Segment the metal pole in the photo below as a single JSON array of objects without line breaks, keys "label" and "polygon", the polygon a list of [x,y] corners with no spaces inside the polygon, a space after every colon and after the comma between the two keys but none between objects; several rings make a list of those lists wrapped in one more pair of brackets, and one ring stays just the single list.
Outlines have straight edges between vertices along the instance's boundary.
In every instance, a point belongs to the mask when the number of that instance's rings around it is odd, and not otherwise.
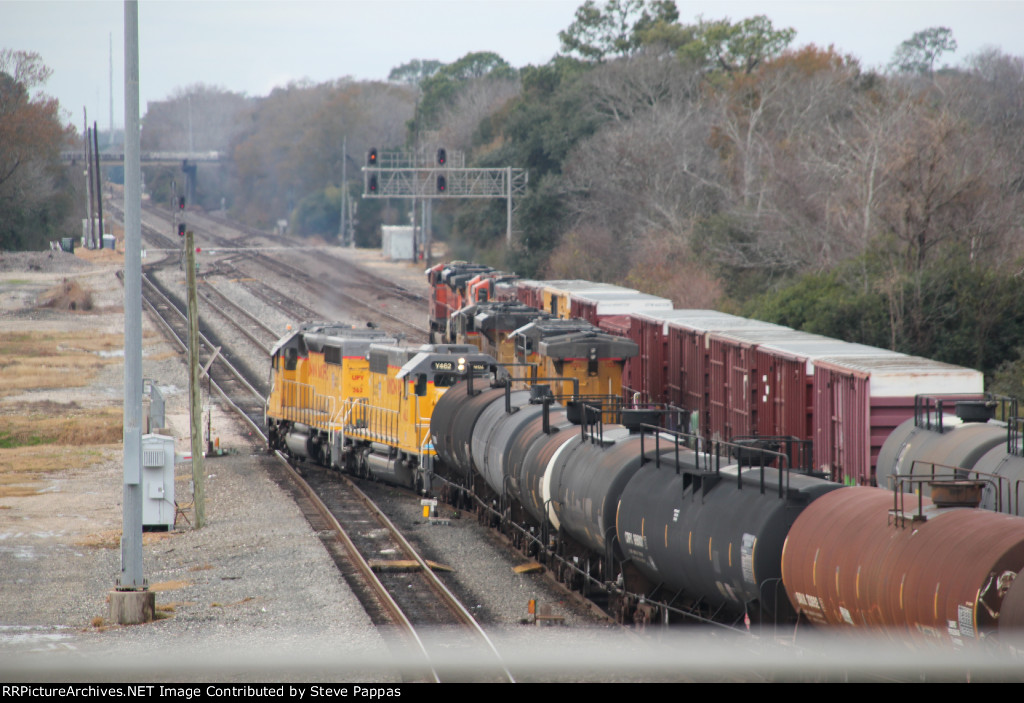
[{"label": "metal pole", "polygon": [[108,33],[109,43],[109,80],[110,88],[109,101],[110,129],[108,137],[108,145],[112,146],[114,142],[114,108],[113,85],[113,79],[112,40],[112,32]]},{"label": "metal pole", "polygon": [[341,182],[340,205],[339,238],[342,245],[345,243],[346,202],[347,188],[346,179],[347,181],[347,136],[343,136],[343,143],[342,170]]},{"label": "metal pole", "polygon": [[[98,132],[96,123],[94,120],[93,130],[95,169],[95,185],[99,230],[98,237],[99,235],[100,248],[102,248],[103,233],[104,229],[103,224],[102,195],[102,182],[99,151],[98,144]],[[141,202],[141,183],[140,185],[140,204]],[[140,180],[141,178],[141,166],[140,168]],[[141,203],[139,206],[141,211]]]},{"label": "metal pole", "polygon": [[426,265],[428,267],[432,266],[433,262],[431,253],[432,247],[432,207],[433,199],[427,201],[427,220],[426,231],[424,237],[424,241]]},{"label": "metal pole", "polygon": [[125,332],[123,439],[124,463],[123,496],[123,518],[121,548],[121,574],[117,584],[120,590],[144,590],[142,550],[142,498],[141,473],[142,457],[141,434],[142,398],[141,261],[141,185],[139,107],[138,2],[127,0],[124,5],[125,59],[125,256],[124,298]]},{"label": "metal pole", "polygon": [[190,403],[192,467],[193,473],[195,525],[197,529],[202,528],[205,524],[204,472],[202,452],[202,417],[199,357],[198,324],[198,307],[196,291],[196,271],[194,237],[192,230],[186,230],[186,259],[189,337]]},{"label": "metal pole", "polygon": [[91,135],[88,128],[87,119],[87,113],[85,107],[83,107],[83,118],[86,171],[85,170],[86,182],[87,208],[88,227],[86,233],[86,247],[92,250],[95,246],[93,216],[92,213],[92,176],[91,153]]},{"label": "metal pole", "polygon": [[507,203],[507,245],[511,247],[512,241],[512,168],[507,166],[506,171]]}]

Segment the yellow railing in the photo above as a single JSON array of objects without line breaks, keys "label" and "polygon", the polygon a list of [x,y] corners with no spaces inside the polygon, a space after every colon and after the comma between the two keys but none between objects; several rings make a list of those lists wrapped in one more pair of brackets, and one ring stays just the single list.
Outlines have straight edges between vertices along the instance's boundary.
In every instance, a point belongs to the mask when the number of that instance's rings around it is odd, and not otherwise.
[{"label": "yellow railing", "polygon": [[325,430],[329,429],[329,423],[334,414],[332,410],[335,404],[335,398],[318,393],[314,387],[309,384],[292,381],[283,381],[279,390],[282,418],[294,422],[302,423],[312,427]]},{"label": "yellow railing", "polygon": [[344,432],[348,435],[355,436],[372,441],[377,441],[395,444],[399,441],[400,416],[397,410],[369,405],[364,397],[344,400],[343,406],[347,406],[343,413],[344,419]]}]

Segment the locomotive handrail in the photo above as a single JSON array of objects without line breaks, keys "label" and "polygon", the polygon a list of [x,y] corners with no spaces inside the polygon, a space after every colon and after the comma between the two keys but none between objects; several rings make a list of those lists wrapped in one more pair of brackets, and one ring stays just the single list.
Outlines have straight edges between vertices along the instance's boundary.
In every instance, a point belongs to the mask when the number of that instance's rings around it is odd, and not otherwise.
[{"label": "locomotive handrail", "polygon": [[330,409],[334,402],[334,398],[318,393],[311,384],[292,380],[283,380],[282,385],[281,401],[282,413],[286,419],[320,429],[330,429],[319,417],[325,414],[330,418],[333,413]]},{"label": "locomotive handrail", "polygon": [[[401,411],[369,404],[367,398],[353,398],[346,401],[351,401],[354,410],[357,408],[365,414],[352,418],[353,422],[352,431],[347,433],[364,439],[396,442],[398,438],[396,430]],[[361,419],[364,424],[362,428],[356,425]]]}]

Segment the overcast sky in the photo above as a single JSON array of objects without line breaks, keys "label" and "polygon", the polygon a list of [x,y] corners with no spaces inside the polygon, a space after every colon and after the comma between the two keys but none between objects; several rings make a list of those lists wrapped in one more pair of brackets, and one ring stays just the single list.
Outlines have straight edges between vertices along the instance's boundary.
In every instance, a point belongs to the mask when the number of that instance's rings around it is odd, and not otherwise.
[{"label": "overcast sky", "polygon": [[[516,67],[546,63],[559,49],[557,33],[569,25],[581,0],[231,0],[143,0],[139,3],[140,43],[140,102],[144,113],[148,101],[165,99],[176,89],[200,82],[259,97],[290,81],[305,79],[320,82],[345,76],[361,79],[385,79],[391,68],[418,57],[450,62],[471,51],[495,51]],[[929,0],[677,0],[682,22],[727,17],[734,20],[766,13],[776,26],[797,29],[795,45],[832,45],[859,58],[865,67],[884,67],[898,44],[917,31],[934,26],[951,27],[960,49],[944,60],[953,65],[988,45],[1024,57],[1024,0]],[[123,2],[116,0],[0,0],[0,48],[38,52],[54,73],[43,90],[59,99],[74,125],[81,127],[83,105],[104,130],[110,125],[110,47],[113,43],[114,125],[123,126]]]}]

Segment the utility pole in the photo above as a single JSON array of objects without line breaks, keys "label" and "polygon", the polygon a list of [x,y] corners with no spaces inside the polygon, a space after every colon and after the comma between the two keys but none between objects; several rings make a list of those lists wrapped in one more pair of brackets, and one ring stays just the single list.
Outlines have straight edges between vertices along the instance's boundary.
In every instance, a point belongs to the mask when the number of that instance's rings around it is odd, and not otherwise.
[{"label": "utility pole", "polygon": [[124,321],[125,335],[123,437],[123,479],[121,555],[121,572],[109,599],[111,620],[123,625],[152,621],[155,608],[155,594],[149,590],[143,577],[141,468],[142,464],[141,419],[142,415],[141,244],[141,189],[139,115],[138,0],[126,0],[124,4],[125,69],[125,232]]},{"label": "utility pole", "polygon": [[196,270],[194,236],[192,230],[186,230],[186,256],[189,339],[190,400],[191,442],[195,526],[198,530],[205,525],[205,507],[204,472],[202,450],[202,414],[199,357],[198,324],[198,309],[196,283]]}]

